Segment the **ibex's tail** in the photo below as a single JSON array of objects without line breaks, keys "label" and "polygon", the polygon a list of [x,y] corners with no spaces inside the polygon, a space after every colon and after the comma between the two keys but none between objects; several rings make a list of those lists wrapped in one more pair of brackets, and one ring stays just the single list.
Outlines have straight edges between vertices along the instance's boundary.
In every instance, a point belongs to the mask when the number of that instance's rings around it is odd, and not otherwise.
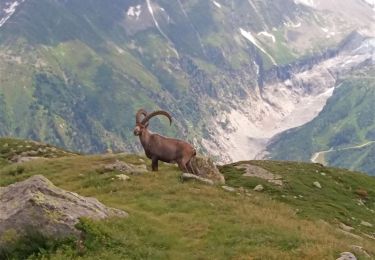
[{"label": "ibex's tail", "polygon": [[196,149],[194,147],[193,149],[193,154],[191,158],[188,163],[189,168],[191,169],[191,173],[195,175],[200,175],[199,169],[193,166],[197,164],[192,164],[192,161],[195,160],[195,156],[197,155]]}]

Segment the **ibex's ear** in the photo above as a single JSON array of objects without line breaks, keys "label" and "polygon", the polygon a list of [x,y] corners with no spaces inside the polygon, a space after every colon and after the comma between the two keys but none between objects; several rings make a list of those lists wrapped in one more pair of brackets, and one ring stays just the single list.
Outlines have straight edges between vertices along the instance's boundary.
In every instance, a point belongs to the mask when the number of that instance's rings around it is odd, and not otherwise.
[{"label": "ibex's ear", "polygon": [[149,124],[149,122],[147,122],[144,127],[147,128],[148,128]]}]

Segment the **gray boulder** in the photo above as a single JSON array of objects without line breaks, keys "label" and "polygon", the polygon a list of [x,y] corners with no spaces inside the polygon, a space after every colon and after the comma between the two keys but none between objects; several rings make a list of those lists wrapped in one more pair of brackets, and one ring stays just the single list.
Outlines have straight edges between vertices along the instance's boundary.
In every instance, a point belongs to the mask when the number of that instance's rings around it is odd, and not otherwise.
[{"label": "gray boulder", "polygon": [[24,181],[0,188],[0,247],[9,242],[9,237],[12,236],[12,242],[30,230],[35,231],[47,237],[62,238],[69,236],[79,236],[80,232],[75,227],[81,217],[91,218],[97,220],[115,216],[122,217],[126,217],[127,213],[120,210],[106,207],[95,198],[82,197],[75,193],[63,190],[55,186],[47,179],[44,176],[36,175]]},{"label": "gray boulder", "polygon": [[192,159],[191,163],[192,169],[193,167],[194,174],[202,178],[210,180],[214,182],[214,184],[225,184],[225,179],[223,175],[220,172],[214,163],[210,158],[201,156],[197,156]]}]

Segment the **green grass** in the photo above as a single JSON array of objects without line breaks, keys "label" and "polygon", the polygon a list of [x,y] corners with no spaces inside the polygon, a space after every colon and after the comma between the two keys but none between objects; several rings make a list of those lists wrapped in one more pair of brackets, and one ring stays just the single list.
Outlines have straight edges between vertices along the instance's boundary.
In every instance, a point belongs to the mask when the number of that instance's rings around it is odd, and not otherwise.
[{"label": "green grass", "polygon": [[[222,170],[226,177],[228,184],[237,187],[243,187],[252,189],[258,184],[265,186],[265,191],[275,199],[284,203],[291,205],[298,211],[298,215],[305,218],[314,219],[321,219],[335,223],[341,222],[354,227],[359,231],[371,233],[373,229],[360,225],[361,220],[372,222],[375,216],[375,177],[371,177],[361,173],[348,171],[343,169],[324,167],[318,164],[289,162],[273,161],[252,161],[244,163],[249,163],[253,165],[259,166],[275,174],[281,175],[284,181],[283,187],[276,186],[264,180],[257,178],[243,177],[243,171],[233,166],[241,163],[224,166]],[[365,199],[357,194],[358,190],[365,190],[369,194]],[[312,184],[317,181],[320,183],[323,188],[319,189]],[[365,205],[359,205],[360,199]]]},{"label": "green grass", "polygon": [[[367,238],[358,239],[344,235],[336,230],[338,220],[355,226],[358,232],[371,232],[358,226],[354,223],[345,221],[350,216],[372,222],[373,216],[360,207],[356,207],[354,190],[358,188],[367,189],[368,197],[366,204],[369,208],[374,208],[374,180],[369,177],[331,168],[323,170],[327,175],[323,178],[317,170],[322,170],[316,165],[295,163],[267,162],[250,162],[282,175],[286,183],[284,189],[276,188],[258,179],[240,177],[242,173],[231,166],[224,166],[221,170],[226,175],[228,185],[245,188],[233,193],[224,191],[221,187],[208,186],[195,182],[181,183],[177,167],[173,165],[161,164],[159,172],[139,175],[130,175],[130,181],[119,181],[115,177],[118,172],[103,172],[104,165],[120,159],[129,163],[150,165],[150,161],[138,155],[120,155],[72,156],[32,161],[18,165],[24,168],[19,174],[10,174],[16,165],[5,165],[0,170],[0,186],[5,186],[37,174],[43,174],[57,186],[84,196],[94,196],[106,205],[124,210],[129,213],[129,218],[115,218],[97,222],[84,219],[78,226],[84,233],[82,244],[69,242],[58,245],[41,243],[41,248],[34,248],[31,258],[38,259],[121,259],[334,259],[340,252],[351,250],[350,245],[354,244],[363,246],[370,254],[375,255],[375,242]],[[253,192],[252,187],[262,182],[266,188],[264,193]],[[316,191],[311,184],[314,179],[322,183],[323,189]],[[303,199],[293,199],[294,194],[303,195]],[[356,252],[359,257],[364,256]],[[345,211],[346,207],[351,213]]]},{"label": "green grass", "polygon": [[6,163],[10,160],[16,156],[27,156],[38,157],[53,158],[60,157],[68,155],[72,155],[75,154],[62,149],[54,147],[54,146],[33,141],[27,141],[19,139],[9,138],[0,138],[0,162]]}]

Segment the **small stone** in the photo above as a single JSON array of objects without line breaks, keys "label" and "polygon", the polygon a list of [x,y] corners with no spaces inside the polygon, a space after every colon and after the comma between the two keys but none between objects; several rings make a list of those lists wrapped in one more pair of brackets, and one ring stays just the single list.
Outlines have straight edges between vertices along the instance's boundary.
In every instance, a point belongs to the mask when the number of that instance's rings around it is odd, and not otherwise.
[{"label": "small stone", "polygon": [[118,174],[120,175],[116,175],[116,176],[119,180],[126,181],[130,179],[130,177],[124,174]]},{"label": "small stone", "polygon": [[314,186],[320,189],[322,188],[321,184],[317,181],[316,180],[313,184]]},{"label": "small stone", "polygon": [[264,190],[264,189],[263,185],[260,184],[258,185],[252,190],[260,192]]},{"label": "small stone", "polygon": [[323,172],[319,173],[323,176],[326,176],[326,173]]},{"label": "small stone", "polygon": [[341,253],[339,258],[335,259],[338,260],[357,260],[356,256],[353,253],[349,252],[344,252],[342,253]]},{"label": "small stone", "polygon": [[367,227],[372,227],[374,226],[370,223],[365,221],[361,221],[361,223],[360,224]]},{"label": "small stone", "polygon": [[209,185],[214,185],[214,182],[212,180],[201,177],[190,173],[182,173],[181,177],[183,181],[188,181],[186,180],[194,179]]},{"label": "small stone", "polygon": [[359,199],[357,204],[360,206],[365,206],[365,204],[363,200],[361,199]]},{"label": "small stone", "polygon": [[354,228],[350,226],[343,224],[345,223],[340,223],[339,225],[342,230],[349,232],[353,230],[354,230]]},{"label": "small stone", "polygon": [[228,186],[223,185],[225,186],[220,186],[225,190],[230,192],[234,192],[235,190],[235,188]]}]

